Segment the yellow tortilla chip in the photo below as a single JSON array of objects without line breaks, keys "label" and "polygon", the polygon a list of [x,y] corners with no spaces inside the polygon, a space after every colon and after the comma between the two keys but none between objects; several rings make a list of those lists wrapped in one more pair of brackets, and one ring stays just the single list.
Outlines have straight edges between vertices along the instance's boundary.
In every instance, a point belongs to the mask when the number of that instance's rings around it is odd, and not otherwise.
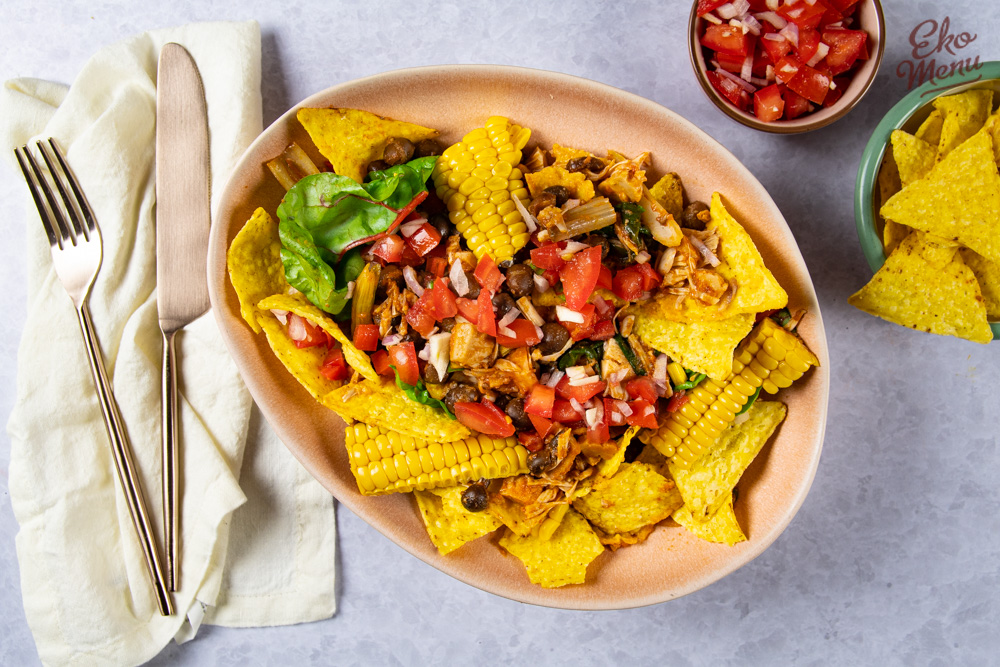
[{"label": "yellow tortilla chip", "polygon": [[912,230],[908,227],[897,223],[891,220],[886,220],[884,225],[883,234],[883,242],[887,256],[892,253],[902,240],[906,238]]},{"label": "yellow tortilla chip", "polygon": [[586,520],[577,512],[569,510],[563,518],[558,528],[547,541],[533,535],[522,537],[508,531],[500,540],[500,545],[524,563],[530,581],[545,588],[555,588],[570,584],[581,584],[585,582],[587,566],[604,551],[604,547]]},{"label": "yellow tortilla chip", "polygon": [[387,141],[391,138],[405,138],[414,143],[437,136],[439,131],[409,123],[381,117],[367,111],[335,108],[321,109],[302,108],[297,113],[297,118],[309,134],[321,154],[328,159],[336,173],[351,178],[359,183],[363,183],[368,163],[381,158]]},{"label": "yellow tortilla chip", "polygon": [[683,189],[682,182],[679,175],[671,172],[666,174],[649,189],[652,196],[664,209],[676,219],[680,219],[683,209]]},{"label": "yellow tortilla chip", "polygon": [[607,533],[627,533],[636,531],[645,526],[655,524],[665,519],[684,504],[683,500],[673,481],[659,474],[650,465],[632,462],[623,464],[607,485],[600,489],[595,489],[585,496],[574,501],[572,506],[598,528]]},{"label": "yellow tortilla chip", "polygon": [[972,270],[980,286],[981,292],[985,305],[988,319],[1000,320],[1000,265],[984,258],[970,249],[961,248],[959,252],[966,265]]},{"label": "yellow tortilla chip", "polygon": [[993,261],[1000,261],[1000,177],[993,154],[993,141],[989,132],[980,132],[953,151],[933,168],[926,177],[912,183],[891,198],[881,209],[882,216],[913,228],[956,241]]},{"label": "yellow tortilla chip", "polygon": [[275,295],[262,300],[257,306],[263,310],[283,310],[296,314],[321,328],[341,344],[344,357],[348,364],[365,378],[376,381],[380,378],[375,371],[368,355],[355,347],[352,341],[345,335],[337,324],[323,311],[311,303],[301,293],[292,295]]},{"label": "yellow tortilla chip", "polygon": [[562,146],[554,143],[550,151],[554,160],[554,166],[566,168],[569,161],[575,158],[588,157],[592,157],[593,154],[585,150]]},{"label": "yellow tortilla chip", "polygon": [[[891,143],[886,147],[886,155],[880,168],[878,176],[879,198],[876,203],[879,210],[891,197],[902,189],[901,179],[898,165],[893,152],[893,147]],[[886,255],[890,253],[906,235],[910,233],[910,228],[879,216],[883,223],[882,231],[883,243]]]},{"label": "yellow tortilla chip", "polygon": [[944,114],[938,146],[938,160],[942,159],[982,128],[992,109],[993,90],[988,89],[973,89],[959,94],[938,97],[933,102],[933,107]]},{"label": "yellow tortilla chip", "polygon": [[898,168],[901,186],[904,187],[915,181],[925,177],[933,167],[936,161],[937,149],[926,142],[900,130],[894,130],[891,135],[892,149],[893,156]]},{"label": "yellow tortilla chip", "polygon": [[574,499],[584,496],[592,490],[603,488],[608,485],[624,461],[625,455],[629,445],[640,429],[636,426],[631,426],[621,435],[616,452],[611,458],[603,460],[598,464],[596,473],[591,477],[584,480],[579,484],[570,497]]},{"label": "yellow tortilla chip", "polygon": [[288,371],[314,398],[321,402],[325,396],[342,385],[342,382],[328,380],[319,372],[327,352],[326,346],[318,346],[299,349],[288,335],[286,326],[269,313],[260,315],[257,319],[265,334],[272,350]]},{"label": "yellow tortilla chip", "polygon": [[593,182],[587,179],[586,175],[581,172],[569,172],[565,168],[553,165],[532,173],[528,173],[523,176],[533,198],[547,188],[554,186],[565,186],[571,193],[573,198],[586,202],[593,198],[595,194]]},{"label": "yellow tortilla chip", "polygon": [[427,491],[414,491],[413,493],[430,538],[441,554],[448,554],[468,542],[476,539],[493,531],[502,524],[485,512],[471,512],[465,509],[461,502],[461,496],[466,486],[457,486]]},{"label": "yellow tortilla chip", "polygon": [[733,423],[722,432],[711,448],[688,468],[669,464],[670,471],[684,502],[694,521],[706,522],[727,500],[731,500],[731,492],[747,468],[786,416],[787,408],[782,402],[757,400],[746,413],[747,418],[740,423]]},{"label": "yellow tortilla chip", "polygon": [[701,539],[716,543],[722,543],[731,546],[747,539],[737,521],[733,507],[732,492],[727,499],[707,521],[701,522],[694,519],[689,509],[685,506],[675,512],[672,517],[676,522]]},{"label": "yellow tortilla chip", "polygon": [[919,127],[915,133],[916,137],[935,147],[939,146],[944,115],[940,110],[934,109],[928,116]]},{"label": "yellow tortilla chip", "polygon": [[230,278],[239,300],[241,315],[255,333],[260,333],[261,327],[257,320],[258,312],[257,303],[266,297],[287,292],[289,285],[285,277],[280,255],[281,244],[278,235],[278,226],[263,208],[258,208],[234,239],[227,253],[227,264]]},{"label": "yellow tortilla chip", "polygon": [[861,310],[891,322],[922,331],[943,335],[952,335],[983,343],[991,342],[993,336],[987,321],[986,307],[975,275],[964,263],[955,246],[945,241],[938,241],[924,233],[913,233],[901,242],[868,284],[849,298],[848,302]]},{"label": "yellow tortilla chip", "polygon": [[738,344],[753,328],[755,316],[751,314],[739,314],[726,319],[687,323],[674,322],[663,315],[664,305],[654,298],[636,310],[635,331],[644,344],[666,354],[687,369],[706,374],[713,379],[724,380],[732,371],[733,351]]},{"label": "yellow tortilla chip", "polygon": [[322,403],[344,418],[363,422],[423,439],[440,442],[449,442],[469,437],[472,432],[456,420],[451,419],[438,409],[410,400],[392,380],[366,380],[340,387],[322,397]]},{"label": "yellow tortilla chip", "polygon": [[634,532],[622,533],[607,533],[596,528],[594,530],[602,544],[614,551],[622,547],[636,544],[641,542],[648,538],[656,528],[655,524],[645,526]]},{"label": "yellow tortilla chip", "polygon": [[[660,474],[666,477],[670,476],[669,470],[667,464],[667,458],[661,453],[652,444],[646,443],[635,460],[635,462],[643,463],[649,465]],[[646,433],[653,434],[651,430]]]}]

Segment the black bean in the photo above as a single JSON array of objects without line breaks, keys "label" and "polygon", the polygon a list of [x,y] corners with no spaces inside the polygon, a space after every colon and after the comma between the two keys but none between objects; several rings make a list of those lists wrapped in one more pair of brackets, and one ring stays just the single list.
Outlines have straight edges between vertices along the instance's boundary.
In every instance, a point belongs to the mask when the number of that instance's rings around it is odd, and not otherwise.
[{"label": "black bean", "polygon": [[449,410],[454,411],[454,406],[456,402],[477,402],[480,398],[480,393],[476,388],[470,385],[453,382],[448,384],[450,387],[445,395],[444,402],[448,406]]},{"label": "black bean", "polygon": [[505,411],[512,421],[515,427],[519,429],[526,430],[533,428],[533,424],[524,409],[524,401],[520,398],[512,398],[507,404]]},{"label": "black bean", "polygon": [[572,194],[565,186],[557,185],[545,188],[544,192],[549,193],[555,196],[555,205],[560,207],[568,200],[572,198]]},{"label": "black bean", "polygon": [[434,139],[422,139],[416,146],[414,157],[418,158],[439,155],[442,153],[442,148],[440,143]]},{"label": "black bean", "polygon": [[388,165],[393,166],[406,163],[413,157],[415,150],[415,146],[408,139],[402,138],[390,138],[386,145],[383,155],[383,159]]},{"label": "black bean", "polygon": [[507,270],[506,281],[508,288],[515,299],[530,295],[534,286],[534,274],[530,268],[524,264],[517,263],[513,265]]},{"label": "black bean", "polygon": [[499,319],[505,315],[512,309],[516,307],[515,301],[511,295],[505,292],[499,292],[492,297],[492,304],[496,311],[496,317]]},{"label": "black bean", "polygon": [[704,230],[705,226],[705,222],[698,218],[698,214],[709,210],[709,206],[703,202],[699,201],[694,201],[689,204],[682,211],[680,224],[683,227],[696,230]]},{"label": "black bean", "polygon": [[547,322],[541,327],[543,335],[542,340],[538,348],[543,355],[549,355],[561,351],[571,337],[566,328],[559,324],[554,322]]},{"label": "black bean", "polygon": [[461,494],[461,501],[464,508],[471,512],[479,512],[485,510],[488,505],[488,495],[487,486],[484,480],[470,484]]}]

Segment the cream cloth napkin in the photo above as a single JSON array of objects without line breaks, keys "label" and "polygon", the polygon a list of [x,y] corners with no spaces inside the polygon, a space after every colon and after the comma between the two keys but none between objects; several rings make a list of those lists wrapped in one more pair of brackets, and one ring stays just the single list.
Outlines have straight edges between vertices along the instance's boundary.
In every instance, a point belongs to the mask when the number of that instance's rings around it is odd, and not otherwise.
[{"label": "cream cloth napkin", "polygon": [[[180,589],[174,596],[177,616],[159,616],[128,512],[119,490],[104,426],[72,304],[53,273],[48,245],[26,191],[28,310],[18,356],[17,399],[8,424],[11,446],[9,483],[12,506],[20,527],[16,542],[26,615],[42,661],[51,664],[138,664],[156,655],[172,638],[189,639],[203,620],[228,625],[275,625],[327,618],[335,612],[333,499],[291,457],[256,412],[209,312],[178,335],[183,490]],[[156,65],[161,45],[171,40],[186,46],[200,68],[208,104],[214,211],[231,166],[261,129],[259,27],[250,22],[198,24],[146,33],[99,51],[86,65],[72,87],[25,79],[8,82],[0,94],[0,143],[6,151],[37,137],[54,136],[64,149],[96,213],[104,239],[104,260],[90,299],[95,326],[132,444],[157,533],[161,532],[160,489],[160,344],[155,297],[155,220],[154,161]]]}]

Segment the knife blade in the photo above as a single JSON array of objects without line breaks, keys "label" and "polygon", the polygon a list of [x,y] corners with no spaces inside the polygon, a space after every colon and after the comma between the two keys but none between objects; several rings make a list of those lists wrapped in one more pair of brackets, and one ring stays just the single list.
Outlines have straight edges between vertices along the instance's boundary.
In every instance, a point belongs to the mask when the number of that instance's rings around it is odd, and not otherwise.
[{"label": "knife blade", "polygon": [[161,49],[157,74],[156,115],[156,260],[158,317],[163,339],[162,368],[162,432],[164,547],[169,591],[178,589],[180,517],[179,445],[177,435],[177,373],[174,337],[179,330],[208,310],[207,253],[210,222],[210,183],[207,109],[201,77],[193,58],[180,44],[168,43]]}]

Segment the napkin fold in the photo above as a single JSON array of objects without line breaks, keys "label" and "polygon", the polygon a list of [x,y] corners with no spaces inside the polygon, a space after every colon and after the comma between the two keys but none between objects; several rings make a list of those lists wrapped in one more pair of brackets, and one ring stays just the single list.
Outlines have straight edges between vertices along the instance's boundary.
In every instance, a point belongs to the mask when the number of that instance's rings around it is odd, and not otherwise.
[{"label": "napkin fold", "polygon": [[[154,657],[171,638],[191,638],[203,620],[229,625],[273,625],[321,619],[335,613],[333,500],[287,452],[257,413],[209,311],[178,334],[182,485],[180,590],[175,594],[176,616],[160,617],[127,508],[118,486],[108,440],[72,304],[53,272],[49,247],[26,191],[28,310],[18,354],[17,399],[7,427],[11,440],[9,483],[12,506],[20,527],[16,541],[25,611],[42,661],[49,664],[137,664]],[[157,56],[163,43],[182,43],[198,64],[204,85],[209,119],[214,212],[231,166],[261,130],[259,26],[251,22],[197,24],[145,33],[101,50],[88,62],[70,88],[30,78],[9,81],[0,93],[0,144],[9,149],[49,135],[61,144],[94,210],[104,238],[104,260],[89,300],[93,319],[132,445],[156,533],[162,546],[160,472],[160,345],[155,296],[155,104]]]}]

